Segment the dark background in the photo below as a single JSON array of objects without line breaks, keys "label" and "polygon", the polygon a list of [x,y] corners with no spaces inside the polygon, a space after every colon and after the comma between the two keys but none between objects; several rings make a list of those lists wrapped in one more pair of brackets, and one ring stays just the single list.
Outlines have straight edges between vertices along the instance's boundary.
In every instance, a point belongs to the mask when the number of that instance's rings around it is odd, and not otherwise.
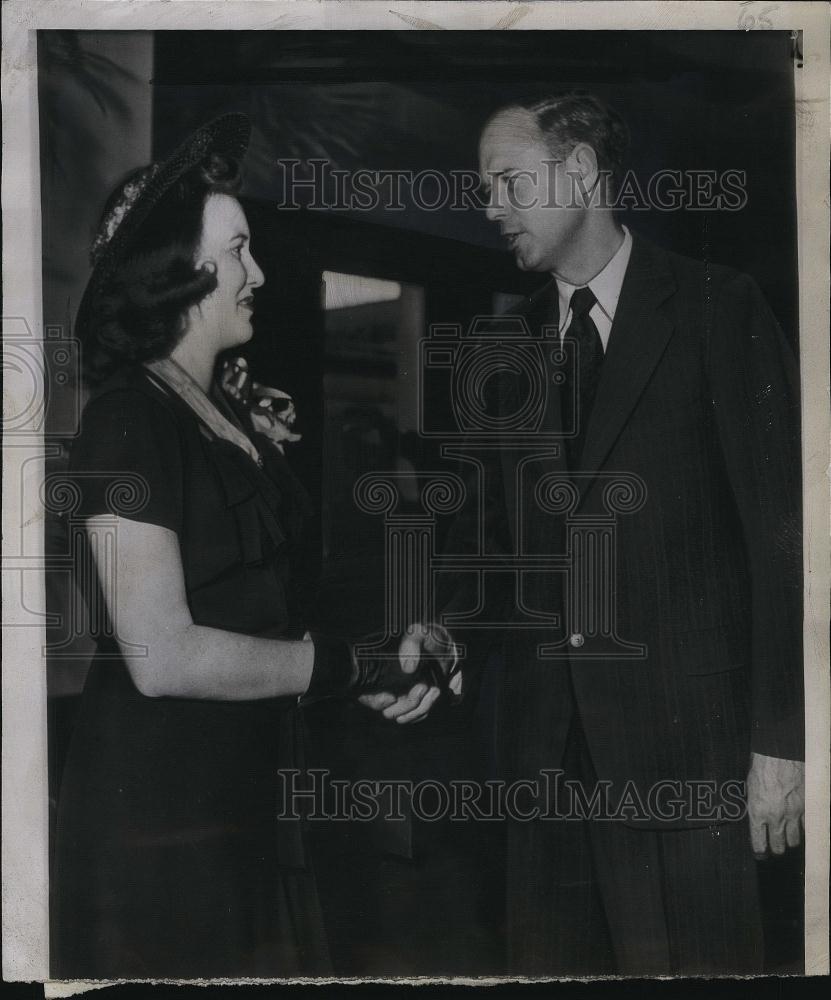
[{"label": "dark background", "polygon": [[[758,279],[785,330],[794,331],[796,294],[793,78],[790,36],[785,32],[642,32],[638,31],[486,32],[159,32],[156,36],[154,89],[156,146],[162,154],[205,117],[226,110],[250,111],[256,125],[248,168],[249,191],[266,197],[277,183],[276,170],[269,173],[268,152],[272,157],[328,155],[344,168],[475,169],[478,133],[486,118],[503,103],[572,88],[589,89],[612,104],[628,122],[632,140],[631,166],[642,179],[659,169],[739,169],[747,171],[749,205],[739,213],[711,212],[631,213],[623,218],[650,238],[677,251],[740,267]],[[457,241],[500,249],[496,228],[486,223],[481,213],[414,212],[379,214],[378,221],[386,226],[447,236]]]}]

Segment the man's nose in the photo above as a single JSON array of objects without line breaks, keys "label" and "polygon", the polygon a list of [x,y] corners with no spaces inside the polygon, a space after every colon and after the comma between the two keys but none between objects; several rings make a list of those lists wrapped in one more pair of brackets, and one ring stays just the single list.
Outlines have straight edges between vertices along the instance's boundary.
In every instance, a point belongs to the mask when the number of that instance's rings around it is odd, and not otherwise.
[{"label": "man's nose", "polygon": [[496,222],[504,215],[504,211],[498,206],[491,202],[491,203],[486,206],[485,212],[487,220],[491,222]]},{"label": "man's nose", "polygon": [[492,192],[489,197],[485,210],[486,218],[491,222],[495,222],[505,218],[506,214],[505,206],[499,193],[497,192]]}]

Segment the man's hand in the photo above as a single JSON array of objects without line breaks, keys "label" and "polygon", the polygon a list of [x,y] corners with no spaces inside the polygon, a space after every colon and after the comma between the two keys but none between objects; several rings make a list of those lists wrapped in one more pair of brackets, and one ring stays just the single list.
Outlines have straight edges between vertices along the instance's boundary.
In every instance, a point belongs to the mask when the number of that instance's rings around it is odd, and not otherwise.
[{"label": "man's hand", "polygon": [[783,855],[787,847],[795,847],[800,844],[804,827],[804,763],[753,753],[747,781],[747,803],[753,852],[759,859],[768,855],[768,849],[775,855]]},{"label": "man's hand", "polygon": [[[423,720],[441,694],[441,688],[423,683],[417,683],[407,693],[396,698],[391,692],[381,692],[360,696],[358,700],[368,708],[382,712],[385,718],[394,720],[401,725]],[[418,668],[423,652],[440,653],[440,645],[431,629],[417,622],[408,628],[399,646],[399,659],[402,671],[409,674],[415,673]]]}]

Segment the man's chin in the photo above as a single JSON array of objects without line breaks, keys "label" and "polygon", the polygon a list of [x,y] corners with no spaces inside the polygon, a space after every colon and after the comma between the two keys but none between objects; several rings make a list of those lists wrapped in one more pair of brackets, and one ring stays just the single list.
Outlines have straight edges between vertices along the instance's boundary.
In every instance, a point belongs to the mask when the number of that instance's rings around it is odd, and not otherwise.
[{"label": "man's chin", "polygon": [[530,269],[528,259],[524,253],[517,248],[514,252],[515,264],[521,270],[525,271]]},{"label": "man's chin", "polygon": [[518,268],[523,271],[533,271],[540,270],[541,268],[538,260],[522,253],[523,252],[515,252],[515,262]]}]

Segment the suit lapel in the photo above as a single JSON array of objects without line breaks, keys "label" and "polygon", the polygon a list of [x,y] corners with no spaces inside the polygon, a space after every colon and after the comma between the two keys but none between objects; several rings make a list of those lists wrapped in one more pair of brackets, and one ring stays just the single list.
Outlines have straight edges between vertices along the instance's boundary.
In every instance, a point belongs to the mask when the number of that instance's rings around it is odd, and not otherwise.
[{"label": "suit lapel", "polygon": [[[600,469],[628,419],[666,347],[674,328],[671,318],[658,308],[675,290],[675,281],[663,255],[649,243],[635,236],[634,242],[612,327],[583,451],[582,470],[591,473]],[[581,477],[581,491],[583,495],[591,482],[591,477]]]}]

